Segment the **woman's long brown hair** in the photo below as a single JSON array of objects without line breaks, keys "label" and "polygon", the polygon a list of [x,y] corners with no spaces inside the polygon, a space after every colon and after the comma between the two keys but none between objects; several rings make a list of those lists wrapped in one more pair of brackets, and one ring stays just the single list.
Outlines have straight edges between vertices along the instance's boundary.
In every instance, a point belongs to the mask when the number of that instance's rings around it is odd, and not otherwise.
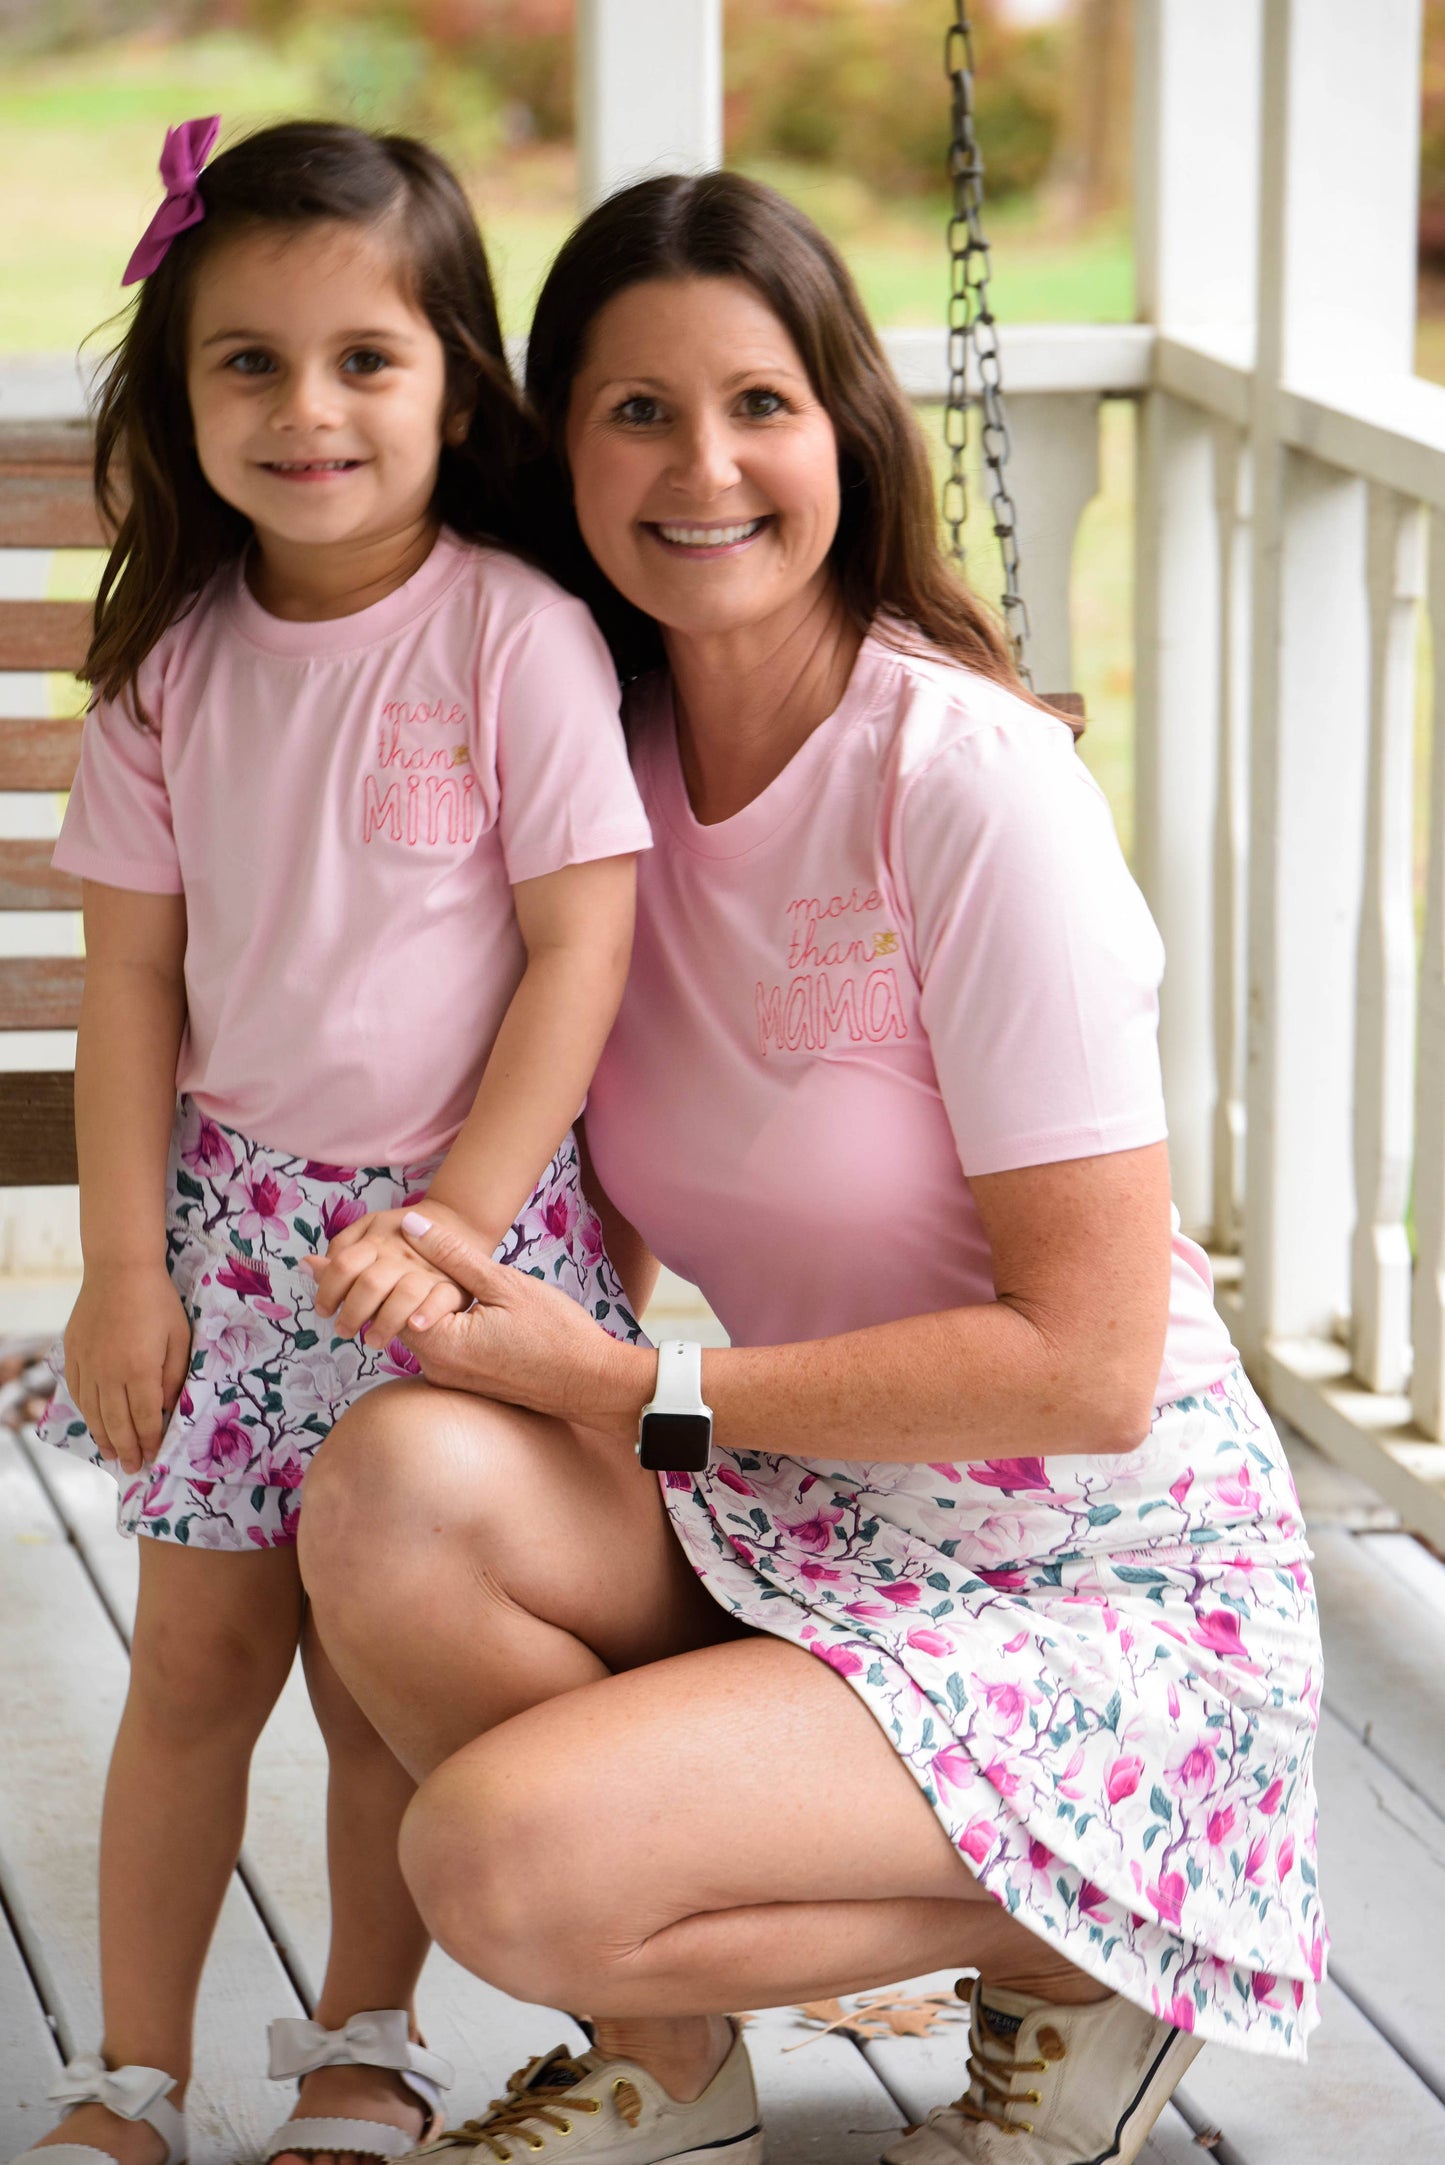
[{"label": "woman's long brown hair", "polygon": [[788,330],[838,438],[842,505],[831,560],[852,623],[905,647],[926,644],[1002,685],[1022,690],[1007,641],[997,621],[969,590],[943,552],[927,450],[918,422],[888,363],[845,264],[813,223],[779,193],[730,171],[695,177],[668,176],[641,181],[606,200],[572,233],[553,265],[537,303],[527,354],[526,389],[549,448],[562,562],[549,550],[559,574],[589,601],[608,638],[624,680],[656,666],[663,660],[659,628],[602,577],[582,545],[566,484],[564,438],[572,385],[584,361],[590,325],[611,299],[630,286],[654,278],[725,277],[747,282]]},{"label": "woman's long brown hair", "polygon": [[164,632],[190,609],[214,574],[244,551],[251,523],[210,488],[196,457],[187,396],[186,344],[193,279],[207,252],[239,232],[337,222],[384,229],[394,242],[400,280],[430,321],[445,350],[448,409],[471,417],[464,441],[443,444],[434,509],[441,520],[466,537],[519,543],[517,473],[536,448],[535,434],[509,373],[486,254],[465,194],[449,165],[419,141],[322,122],[296,121],[261,130],[224,151],[199,177],[206,216],[174,240],[161,264],[144,282],[123,338],[110,357],[97,411],[94,472],[97,500],[115,537],[96,597],[92,640],[80,674],[104,699],[128,698],[137,721],[148,723],[136,693],[136,672]]}]

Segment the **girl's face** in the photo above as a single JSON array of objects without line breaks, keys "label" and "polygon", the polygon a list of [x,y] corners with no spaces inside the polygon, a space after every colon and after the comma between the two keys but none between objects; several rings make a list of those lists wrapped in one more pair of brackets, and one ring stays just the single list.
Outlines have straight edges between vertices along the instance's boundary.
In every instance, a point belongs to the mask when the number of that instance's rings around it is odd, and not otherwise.
[{"label": "girl's face", "polygon": [[828,557],[840,514],[836,433],[786,329],[751,285],[728,277],[690,277],[643,282],[619,293],[595,318],[569,404],[566,447],[581,534],[600,568],[628,599],[676,634],[702,638],[754,628],[808,605],[830,581]]},{"label": "girl's face", "polygon": [[263,228],[229,238],[205,256],[197,269],[188,331],[187,384],[198,459],[206,478],[224,500],[252,521],[264,551],[267,540],[294,548],[364,545],[410,534],[430,515],[445,424],[445,352],[432,324],[400,286],[389,252],[374,231],[326,222],[283,233]]}]

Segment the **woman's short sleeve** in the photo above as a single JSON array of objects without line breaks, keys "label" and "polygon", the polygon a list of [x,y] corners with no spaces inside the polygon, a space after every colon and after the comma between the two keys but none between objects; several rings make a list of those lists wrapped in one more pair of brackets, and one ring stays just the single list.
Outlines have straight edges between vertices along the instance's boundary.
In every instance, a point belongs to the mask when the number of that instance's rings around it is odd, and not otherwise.
[{"label": "woman's short sleeve", "polygon": [[1163,968],[1163,944],[1122,856],[1105,799],[1061,727],[1031,716],[973,732],[934,756],[906,785],[899,816],[900,871],[910,899],[925,1022],[943,1098],[967,1176],[1141,1147],[1167,1133],[1157,1043],[1158,990]]},{"label": "woman's short sleeve", "polygon": [[[138,727],[125,701],[101,701],[86,717],[78,771],[53,857],[56,867],[79,877],[142,892],[167,894],[183,892],[183,882],[173,833],[170,800],[164,776],[159,729]],[[142,672],[142,692],[148,713],[158,720],[160,704]]]},{"label": "woman's short sleeve", "polygon": [[619,687],[610,653],[585,606],[567,597],[529,617],[507,649],[496,694],[496,738],[500,801],[499,825],[508,876],[512,885],[579,863],[647,849],[652,837],[630,769],[619,714]]}]

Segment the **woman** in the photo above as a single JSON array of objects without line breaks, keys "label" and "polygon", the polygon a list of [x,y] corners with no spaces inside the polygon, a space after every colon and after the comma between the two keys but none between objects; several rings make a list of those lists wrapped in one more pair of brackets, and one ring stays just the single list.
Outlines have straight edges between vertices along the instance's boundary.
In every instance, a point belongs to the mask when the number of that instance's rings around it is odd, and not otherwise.
[{"label": "woman", "polygon": [[544,2061],[456,2145],[652,2161],[762,2155],[743,2050],[719,2010],[858,1990],[953,1962],[976,1969],[967,2092],[886,2153],[891,2165],[1134,2157],[1201,2039],[1302,2058],[1322,1965],[1310,1763],[1321,1673],[1307,1551],[1283,1454],[1213,1311],[1205,1259],[1172,1228],[1155,1033],[1159,943],[1064,723],[1021,694],[993,628],[940,558],[924,447],[841,264],[810,224],[769,190],[723,174],[646,182],[600,207],[565,246],[539,300],[528,385],[565,472],[623,672],[661,663],[631,694],[634,764],[653,826],[630,989],[588,1105],[588,1137],[611,1250],[640,1305],[658,1255],[702,1286],[734,1340],[700,1364],[716,1435],[708,1466],[653,1482],[631,1451],[660,1363],[473,1246],[413,1220],[419,1251],[478,1295],[473,1312],[413,1335],[428,1383],[373,1395],[343,1421],[312,1475],[301,1545],[323,1639],[354,1695],[422,1785],[406,1821],[402,1864],[428,1923],[459,1960],[520,1997],[591,2011],[594,2050]]}]

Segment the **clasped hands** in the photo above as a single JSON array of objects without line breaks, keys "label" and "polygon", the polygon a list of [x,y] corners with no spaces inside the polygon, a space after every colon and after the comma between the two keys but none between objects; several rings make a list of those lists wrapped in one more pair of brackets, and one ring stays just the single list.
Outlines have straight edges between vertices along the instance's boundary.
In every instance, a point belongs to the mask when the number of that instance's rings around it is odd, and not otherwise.
[{"label": "clasped hands", "polygon": [[522,1269],[496,1263],[490,1247],[454,1211],[428,1200],[418,1208],[375,1214],[336,1234],[325,1256],[311,1259],[318,1313],[334,1317],[336,1335],[359,1335],[368,1346],[383,1347],[399,1337],[419,1360],[425,1381],[559,1417],[631,1441],[656,1376],[655,1355],[612,1338],[576,1301]]},{"label": "clasped hands", "polygon": [[[301,1259],[315,1281],[315,1307],[319,1315],[332,1319],[335,1336],[355,1339],[378,1352],[410,1330],[425,1332],[434,1322],[468,1308],[472,1296],[444,1273],[424,1259],[402,1229],[409,1212],[401,1208],[372,1213],[336,1232],[324,1253]],[[425,1221],[463,1237],[469,1232],[463,1220],[444,1206],[429,1201],[424,1204]]]}]

